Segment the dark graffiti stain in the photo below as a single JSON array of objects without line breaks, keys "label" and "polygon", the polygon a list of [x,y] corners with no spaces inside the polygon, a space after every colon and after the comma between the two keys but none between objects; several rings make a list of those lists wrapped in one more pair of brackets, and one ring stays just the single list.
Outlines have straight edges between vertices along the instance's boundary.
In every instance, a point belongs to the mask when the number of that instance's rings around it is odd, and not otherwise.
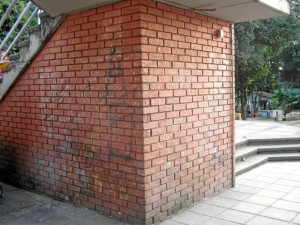
[{"label": "dark graffiti stain", "polygon": [[[119,62],[120,62],[121,57],[118,53],[116,48],[112,48],[109,60],[109,66],[108,75],[105,86],[105,94],[101,97],[108,99],[113,96],[112,86],[115,78],[120,77],[123,81],[117,85],[121,85],[122,95],[118,98],[122,101],[115,101],[111,98],[109,104],[108,103],[109,109],[109,116],[108,114],[109,122],[109,132],[112,133],[113,128],[117,127],[117,123],[120,121],[125,121],[125,118],[130,118],[130,127],[128,127],[132,133],[134,126],[133,117],[133,113],[129,113],[122,110],[116,113],[113,112],[116,107],[124,108],[133,107],[128,100],[129,93],[125,85],[124,76],[124,72]],[[131,159],[130,153],[122,154],[116,149],[113,148],[112,141],[109,141],[109,155],[119,157],[126,159]],[[130,146],[132,145],[134,140],[131,132],[131,137]]]},{"label": "dark graffiti stain", "polygon": [[[125,128],[131,132],[130,137],[130,143],[125,144],[131,146],[134,144],[133,132],[134,126],[134,120],[133,122],[134,114],[125,111],[129,108],[135,107],[128,101],[129,93],[125,84],[124,75],[124,70],[120,63],[122,56],[118,53],[116,48],[112,48],[109,58],[109,67],[107,73],[107,78],[105,82],[105,89],[103,94],[99,100],[104,101],[108,107],[108,130],[109,134],[114,135],[113,128],[117,128],[119,120],[129,122],[129,127]],[[62,90],[57,91],[55,85],[53,85],[53,89],[48,94],[44,102],[44,106],[42,109],[42,113],[44,117],[43,121],[46,123],[47,131],[50,139],[52,132],[52,127],[54,122],[59,122],[63,126],[61,127],[65,132],[64,137],[67,145],[54,148],[63,151],[67,151],[71,149],[73,145],[72,136],[65,130],[76,130],[78,126],[80,119],[78,116],[77,112],[72,110],[71,103],[66,100],[66,96],[70,96],[69,84],[65,83],[64,82]],[[123,153],[126,149],[114,149],[112,140],[109,140],[109,155],[119,157],[126,159],[130,159],[131,157],[129,152]],[[85,99],[87,103],[92,104],[92,100],[88,97],[85,97],[85,92],[91,91],[91,82],[89,82],[83,87],[81,87],[80,93],[80,97]],[[64,111],[66,107],[69,109],[69,116],[55,114],[55,110]],[[99,116],[100,122],[101,120],[100,105],[95,105],[94,107]],[[116,98],[116,92],[113,88],[113,85],[119,85],[120,90],[118,92],[119,97]],[[91,137],[91,144],[93,150],[95,141],[95,140]],[[116,78],[120,79],[118,83],[116,83]],[[133,109],[128,111],[134,111]]]}]

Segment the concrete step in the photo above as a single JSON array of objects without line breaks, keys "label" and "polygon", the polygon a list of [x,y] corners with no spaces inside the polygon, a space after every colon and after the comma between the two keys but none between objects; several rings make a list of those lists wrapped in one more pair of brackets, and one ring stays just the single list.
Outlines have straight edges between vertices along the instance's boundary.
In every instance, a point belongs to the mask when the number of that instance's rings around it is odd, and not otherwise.
[{"label": "concrete step", "polygon": [[268,145],[285,144],[300,144],[300,138],[299,136],[297,137],[291,137],[277,138],[259,139],[250,139],[248,145]]},{"label": "concrete step", "polygon": [[26,63],[22,62],[24,63],[14,63],[12,66],[11,70],[7,72],[3,73],[3,80],[0,86],[0,96],[3,96],[4,98],[4,95],[7,90],[1,87],[5,87],[10,85],[13,84],[16,79],[23,70],[25,67]]},{"label": "concrete step", "polygon": [[18,43],[18,47],[21,48],[25,48],[29,47],[30,43],[30,41],[28,40],[23,40],[25,41],[21,41]]},{"label": "concrete step", "polygon": [[19,62],[20,56],[20,54],[18,53],[13,54],[9,55],[9,57],[13,64]]},{"label": "concrete step", "polygon": [[240,148],[236,150],[236,158],[235,156],[236,161],[241,161],[242,159],[250,157],[256,154],[268,153],[268,154],[287,153],[295,153],[300,152],[300,144],[290,144],[289,143],[285,144],[268,145],[262,146],[248,146]]},{"label": "concrete step", "polygon": [[238,149],[236,149],[235,160],[237,162],[242,160],[242,159],[256,155],[258,152],[258,147],[256,146],[248,146]]},{"label": "concrete step", "polygon": [[273,145],[290,144],[300,144],[300,137],[298,136],[296,137],[292,137],[276,138],[272,138],[264,139],[266,138],[258,139],[253,139],[245,140],[236,144],[236,149],[242,148],[246,146],[260,146]]},{"label": "concrete step", "polygon": [[29,30],[29,34],[37,32],[40,32],[40,29],[41,25],[35,25],[37,26],[30,27]]},{"label": "concrete step", "polygon": [[268,162],[268,157],[264,155],[255,155],[245,161],[241,161],[236,163],[235,166],[235,175],[237,176],[248,171],[265,163]]},{"label": "concrete step", "polygon": [[265,163],[269,161],[295,161],[300,160],[300,153],[278,153],[274,154],[258,154],[250,157],[244,161],[240,161],[235,164],[235,175],[237,176],[250,170]]}]

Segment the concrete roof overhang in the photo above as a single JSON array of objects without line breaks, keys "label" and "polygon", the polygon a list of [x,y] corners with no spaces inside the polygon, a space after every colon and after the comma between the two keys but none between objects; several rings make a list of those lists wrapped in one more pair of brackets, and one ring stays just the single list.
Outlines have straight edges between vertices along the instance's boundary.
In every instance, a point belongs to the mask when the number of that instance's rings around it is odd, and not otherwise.
[{"label": "concrete roof overhang", "polygon": [[[288,15],[290,12],[290,0],[156,0],[156,1],[165,3],[171,5],[190,10],[216,18],[228,21],[234,23],[264,19]],[[93,8],[99,6],[122,1],[123,0],[52,0],[31,0],[41,8],[52,16],[57,16],[63,14],[67,14]]]}]

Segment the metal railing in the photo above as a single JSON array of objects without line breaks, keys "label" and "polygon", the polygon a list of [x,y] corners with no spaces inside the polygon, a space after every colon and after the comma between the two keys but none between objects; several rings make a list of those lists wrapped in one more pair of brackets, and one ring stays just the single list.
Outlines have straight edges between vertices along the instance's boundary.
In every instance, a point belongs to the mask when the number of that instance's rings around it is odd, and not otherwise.
[{"label": "metal railing", "polygon": [[[19,40],[20,38],[29,26],[32,21],[38,13],[39,9],[38,7],[34,5],[30,0],[26,5],[10,30],[7,34],[3,41],[1,41],[0,47],[0,51],[6,47],[6,48],[4,52],[6,53],[2,54],[1,60],[2,60],[8,55]],[[19,0],[12,0],[11,4],[9,6],[4,14],[1,18],[0,23],[0,28],[1,28],[9,16],[13,9],[16,5],[18,1]],[[29,13],[30,13],[30,15],[22,26],[22,27],[17,33],[17,35],[15,32],[21,23],[22,20],[24,16]],[[11,42],[9,40],[13,39]],[[32,11],[31,13],[29,12]]]}]

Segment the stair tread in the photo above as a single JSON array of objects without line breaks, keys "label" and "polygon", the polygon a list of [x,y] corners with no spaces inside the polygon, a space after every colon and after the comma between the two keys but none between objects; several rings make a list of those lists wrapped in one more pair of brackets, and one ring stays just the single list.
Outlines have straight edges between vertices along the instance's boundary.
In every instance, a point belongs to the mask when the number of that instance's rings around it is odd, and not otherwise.
[{"label": "stair tread", "polygon": [[9,57],[13,62],[15,62],[20,59],[20,54],[18,53],[14,53],[16,54],[10,54]]},{"label": "stair tread", "polygon": [[295,143],[297,144],[293,143],[289,144],[290,143],[286,143],[284,144],[265,145],[250,145],[242,147],[236,149],[236,151],[240,151],[245,149],[256,148],[271,148],[275,147],[273,148],[284,147],[289,147],[300,146],[300,143]]},{"label": "stair tread", "polygon": [[268,158],[268,156],[266,155],[257,155],[253,156],[249,158],[245,161],[236,162],[235,168],[237,169],[235,170],[239,170],[241,168],[246,167],[250,164],[256,163],[258,161],[263,160]]},{"label": "stair tread", "polygon": [[30,40],[26,39],[28,40],[21,41],[18,43],[18,47],[20,48],[25,46],[29,46],[30,44]]},{"label": "stair tread", "polygon": [[272,145],[279,144],[279,145],[283,143],[285,144],[288,143],[300,143],[300,136],[292,136],[290,137],[285,137],[261,138],[256,138],[246,139],[242,141],[236,143],[236,148],[242,148],[246,146],[265,145]]},{"label": "stair tread", "polygon": [[279,144],[281,145],[275,144],[277,145],[259,145],[247,146],[240,148],[236,150],[236,158],[238,158],[252,154],[257,152],[258,149],[262,150],[267,149],[272,149],[277,150],[293,148],[299,148],[300,151],[300,144]]},{"label": "stair tread", "polygon": [[35,25],[37,26],[30,27],[29,30],[30,33],[39,32],[40,30],[40,25]]},{"label": "stair tread", "polygon": [[297,157],[297,159],[300,159],[300,153],[278,153],[276,154],[260,154],[252,156],[245,161],[236,162],[235,167],[235,173],[238,174],[239,174],[246,171],[244,170],[249,170],[265,162],[275,160],[275,159],[280,160],[280,159],[284,160],[284,158],[293,157]]}]

